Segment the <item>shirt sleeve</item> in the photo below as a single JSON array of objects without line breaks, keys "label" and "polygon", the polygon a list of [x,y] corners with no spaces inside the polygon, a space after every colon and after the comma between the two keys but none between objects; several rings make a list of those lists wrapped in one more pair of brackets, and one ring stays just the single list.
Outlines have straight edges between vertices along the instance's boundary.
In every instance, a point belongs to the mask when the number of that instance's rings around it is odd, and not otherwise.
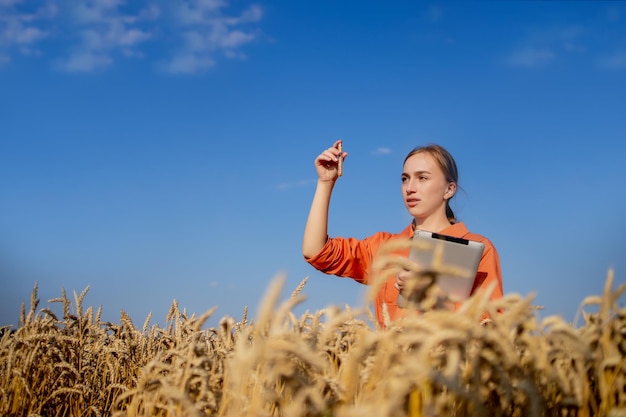
[{"label": "shirt sleeve", "polygon": [[328,238],[324,246],[319,253],[310,258],[305,258],[306,261],[319,271],[328,274],[351,278],[366,285],[372,262],[373,244],[373,237],[361,240],[352,238],[333,237],[335,238]]}]

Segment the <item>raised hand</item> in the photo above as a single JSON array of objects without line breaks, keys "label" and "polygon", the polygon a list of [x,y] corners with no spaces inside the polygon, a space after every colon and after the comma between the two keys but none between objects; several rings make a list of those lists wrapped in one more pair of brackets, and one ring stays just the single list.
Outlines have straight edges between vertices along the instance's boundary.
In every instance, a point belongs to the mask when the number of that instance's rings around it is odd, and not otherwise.
[{"label": "raised hand", "polygon": [[326,182],[335,182],[339,175],[339,161],[343,160],[347,157],[348,153],[340,150],[343,141],[339,139],[330,147],[317,156],[315,160],[315,165],[319,180]]}]

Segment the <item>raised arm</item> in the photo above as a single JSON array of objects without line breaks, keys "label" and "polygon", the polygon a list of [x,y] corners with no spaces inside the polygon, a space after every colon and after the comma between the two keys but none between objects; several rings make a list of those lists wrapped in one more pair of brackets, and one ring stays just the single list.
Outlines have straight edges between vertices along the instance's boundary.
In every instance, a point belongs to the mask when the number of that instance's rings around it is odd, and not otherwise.
[{"label": "raised arm", "polygon": [[326,242],[328,231],[328,216],[331,194],[338,176],[338,163],[340,158],[345,158],[348,154],[339,150],[342,140],[337,140],[332,147],[325,150],[315,158],[315,165],[318,177],[316,189],[305,228],[302,246],[302,252],[305,258],[310,258],[317,254],[322,248]]}]

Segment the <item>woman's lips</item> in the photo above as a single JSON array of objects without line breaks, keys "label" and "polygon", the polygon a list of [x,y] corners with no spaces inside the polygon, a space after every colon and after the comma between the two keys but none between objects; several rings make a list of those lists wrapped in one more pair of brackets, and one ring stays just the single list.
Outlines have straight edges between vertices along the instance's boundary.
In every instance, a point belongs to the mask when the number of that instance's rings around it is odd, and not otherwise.
[{"label": "woman's lips", "polygon": [[418,199],[406,199],[406,202],[407,206],[412,207],[418,204],[421,201]]}]

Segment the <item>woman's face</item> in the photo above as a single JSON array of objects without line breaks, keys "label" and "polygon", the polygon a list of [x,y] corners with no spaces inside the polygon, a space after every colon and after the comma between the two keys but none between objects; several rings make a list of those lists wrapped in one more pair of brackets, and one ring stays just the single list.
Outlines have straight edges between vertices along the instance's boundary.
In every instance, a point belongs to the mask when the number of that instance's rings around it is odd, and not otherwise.
[{"label": "woman's face", "polygon": [[402,174],[402,192],[406,208],[413,217],[424,220],[436,213],[445,214],[446,201],[452,197],[456,189],[456,185],[447,181],[443,172],[433,156],[426,152],[420,152],[413,155],[406,160]]}]

